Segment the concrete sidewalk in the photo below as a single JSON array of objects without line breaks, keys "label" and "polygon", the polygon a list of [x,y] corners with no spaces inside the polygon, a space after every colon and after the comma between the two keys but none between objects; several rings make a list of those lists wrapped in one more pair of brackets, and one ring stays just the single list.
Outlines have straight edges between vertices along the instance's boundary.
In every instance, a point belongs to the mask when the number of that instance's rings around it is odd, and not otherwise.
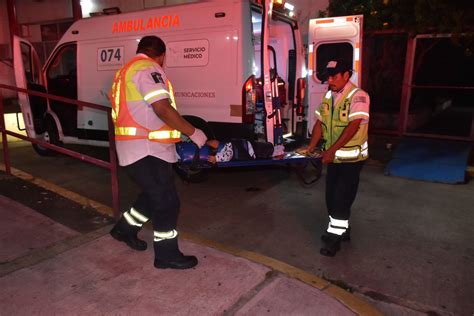
[{"label": "concrete sidewalk", "polygon": [[[152,264],[153,260],[152,246],[146,252],[137,252],[114,240],[108,234],[111,224],[87,233],[82,233],[60,224],[30,208],[0,194],[0,239],[2,246],[0,252],[0,304],[3,315],[107,314],[122,315],[132,314],[145,315],[318,315],[380,315],[378,311],[361,299],[317,277],[278,261],[255,253],[230,248],[181,233],[180,244],[183,252],[196,255],[200,264],[194,269],[180,271],[155,269]],[[151,231],[143,230],[142,237],[151,245]]]}]

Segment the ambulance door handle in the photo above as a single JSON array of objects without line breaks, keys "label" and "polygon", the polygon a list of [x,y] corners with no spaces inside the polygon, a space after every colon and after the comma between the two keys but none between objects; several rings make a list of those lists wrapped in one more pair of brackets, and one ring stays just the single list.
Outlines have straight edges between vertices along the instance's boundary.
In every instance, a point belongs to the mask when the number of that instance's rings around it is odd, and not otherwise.
[{"label": "ambulance door handle", "polygon": [[272,113],[267,116],[268,119],[272,119],[277,113],[277,110],[276,109],[272,111]]}]

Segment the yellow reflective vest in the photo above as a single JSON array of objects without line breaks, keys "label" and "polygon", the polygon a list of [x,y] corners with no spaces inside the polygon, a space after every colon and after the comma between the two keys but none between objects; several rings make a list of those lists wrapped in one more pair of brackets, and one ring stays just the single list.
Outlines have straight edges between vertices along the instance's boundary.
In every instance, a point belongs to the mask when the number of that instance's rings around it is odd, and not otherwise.
[{"label": "yellow reflective vest", "polygon": [[[127,95],[126,77],[128,72],[138,66],[141,67],[140,63],[154,63],[155,61],[148,57],[140,56],[136,56],[121,69],[117,72],[114,78],[110,95],[112,106],[112,117],[115,127],[115,139],[119,141],[125,140],[144,139],[164,143],[175,143],[180,141],[181,133],[171,128],[165,124],[158,129],[152,130],[138,123],[129,111],[127,104],[132,99],[138,97]],[[159,94],[165,94],[169,97],[171,105],[176,109],[176,105],[171,84],[168,80],[166,84],[169,91],[161,89],[139,97],[145,101]],[[127,91],[134,91],[139,94],[134,88]]]},{"label": "yellow reflective vest", "polygon": [[[333,107],[332,91],[328,91],[324,97],[319,109],[318,113],[322,121],[322,135],[325,141],[324,150],[328,150],[339,138],[342,134],[344,130],[349,124],[351,102],[354,95],[360,89],[354,86],[353,85]],[[368,158],[368,124],[361,124],[355,135],[342,147],[336,151],[335,156],[334,163],[349,162],[355,162],[364,160]]]}]

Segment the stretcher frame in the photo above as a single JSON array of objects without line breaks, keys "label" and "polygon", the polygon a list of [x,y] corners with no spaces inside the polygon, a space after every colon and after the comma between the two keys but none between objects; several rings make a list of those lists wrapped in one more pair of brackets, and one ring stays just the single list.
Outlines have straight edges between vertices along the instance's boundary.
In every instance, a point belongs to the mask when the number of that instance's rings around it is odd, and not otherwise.
[{"label": "stretcher frame", "polygon": [[260,159],[238,160],[231,161],[225,162],[217,162],[213,164],[205,161],[178,161],[178,163],[187,166],[191,166],[196,169],[216,168],[239,167],[243,167],[262,166],[279,164],[300,163],[304,163],[312,161],[317,162],[321,160],[321,156],[308,156],[300,154],[294,151],[289,151],[280,156],[273,157],[272,159]]}]

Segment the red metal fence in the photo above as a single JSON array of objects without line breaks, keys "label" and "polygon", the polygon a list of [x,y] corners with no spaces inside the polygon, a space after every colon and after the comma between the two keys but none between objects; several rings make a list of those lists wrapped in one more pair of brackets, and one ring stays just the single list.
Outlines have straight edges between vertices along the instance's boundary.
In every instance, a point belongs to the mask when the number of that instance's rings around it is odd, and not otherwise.
[{"label": "red metal fence", "polygon": [[[29,142],[40,145],[49,149],[85,162],[110,170],[111,176],[112,202],[114,216],[118,218],[120,214],[119,207],[119,190],[117,174],[117,161],[115,147],[113,123],[110,116],[111,108],[100,105],[71,99],[31,90],[0,84],[0,129],[2,136],[3,153],[6,172],[11,175],[11,165],[7,139],[7,135],[22,139]],[[49,100],[53,100],[76,105],[80,107],[87,107],[107,112],[108,121],[109,151],[109,161],[105,161],[58,146],[46,142],[42,140],[32,138],[7,130],[4,117],[4,105],[2,93],[2,89],[6,89],[16,91],[20,93],[47,98]]]}]

